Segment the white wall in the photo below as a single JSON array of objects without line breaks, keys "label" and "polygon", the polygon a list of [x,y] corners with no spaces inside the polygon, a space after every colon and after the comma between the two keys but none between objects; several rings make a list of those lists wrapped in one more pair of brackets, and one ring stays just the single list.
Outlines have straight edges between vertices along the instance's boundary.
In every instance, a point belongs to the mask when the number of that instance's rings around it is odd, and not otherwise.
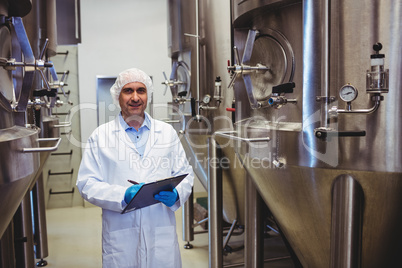
[{"label": "white wall", "polygon": [[115,76],[122,71],[128,68],[135,67],[140,68],[153,78],[154,84],[154,103],[166,103],[171,100],[170,89],[163,97],[165,86],[160,83],[164,81],[163,70],[169,77],[171,70],[171,62],[168,56],[167,41],[167,0],[162,0],[82,0],[81,5],[81,25],[82,43],[78,45],[78,60],[80,105],[90,107],[81,111],[81,138],[84,143],[97,125],[97,111],[93,108],[96,103],[96,76]]}]

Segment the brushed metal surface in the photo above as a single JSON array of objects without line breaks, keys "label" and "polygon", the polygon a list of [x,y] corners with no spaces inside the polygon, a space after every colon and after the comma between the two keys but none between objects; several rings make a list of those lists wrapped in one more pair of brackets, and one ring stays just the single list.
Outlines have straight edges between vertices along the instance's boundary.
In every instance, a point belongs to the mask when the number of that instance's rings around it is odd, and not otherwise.
[{"label": "brushed metal surface", "polygon": [[[402,220],[400,193],[402,189],[402,120],[401,97],[402,49],[400,45],[402,38],[402,3],[398,1],[329,1],[329,16],[325,17],[325,1],[306,0],[302,1],[258,1],[248,0],[239,5],[239,1],[232,1],[234,33],[234,43],[242,53],[248,29],[270,28],[283,34],[289,41],[295,56],[295,72],[293,80],[296,84],[295,92],[284,96],[297,99],[297,105],[288,104],[279,109],[268,108],[251,110],[243,84],[239,80],[235,83],[236,113],[236,128],[242,137],[270,137],[271,141],[264,144],[238,144],[236,149],[261,194],[304,267],[327,267],[334,264],[330,257],[331,231],[331,220],[332,202],[332,185],[338,176],[353,177],[361,186],[364,197],[362,224],[362,236],[361,267],[397,267],[402,265],[399,253],[402,249],[400,224]],[[378,110],[371,114],[342,114],[328,121],[322,119],[329,118],[325,110],[333,106],[343,109],[347,105],[338,98],[338,90],[349,82],[361,92],[352,104],[352,109],[363,109],[372,107],[373,103],[366,91],[366,70],[370,70],[370,55],[374,53],[372,47],[375,42],[382,42],[383,48],[380,53],[385,54],[385,69],[389,69],[389,92],[384,94]],[[366,131],[366,137],[335,137],[325,140],[315,138],[314,129],[326,125],[337,131]],[[316,97],[331,97],[335,100],[327,105]],[[328,36],[324,30],[324,25],[328,25]],[[323,72],[328,63],[328,73]],[[345,199],[345,193],[339,193]],[[353,231],[349,237],[355,237]],[[326,50],[330,53],[325,57]]]},{"label": "brushed metal surface", "polygon": [[[254,158],[254,167],[247,168],[257,186],[259,192],[275,217],[288,240],[304,267],[329,267],[330,260],[331,208],[331,192],[332,184],[337,176],[348,174],[354,177],[361,185],[365,195],[362,240],[362,267],[397,267],[402,265],[399,255],[402,248],[402,243],[400,239],[402,232],[399,227],[402,222],[402,218],[399,212],[402,204],[400,193],[402,189],[402,177],[401,173],[395,173],[313,168],[297,166],[288,166],[284,169],[256,168],[257,162]],[[262,161],[260,166],[270,166],[268,162]],[[250,163],[249,156],[245,156],[244,161]]]},{"label": "brushed metal surface", "polygon": [[[11,107],[10,102],[13,98],[13,90],[12,71],[10,71],[0,68],[0,94],[3,96],[0,96],[1,100],[0,101],[0,118],[3,120],[0,120],[0,128],[6,128],[10,127],[14,125],[14,121],[11,112]],[[3,61],[10,58],[11,54],[11,34],[8,28],[4,26],[0,26],[0,40],[2,40],[0,43],[0,57]]]},{"label": "brushed metal surface", "polygon": [[[233,89],[227,89],[230,79],[227,69],[228,62],[231,58],[231,38],[230,3],[226,1],[199,1],[198,12],[199,24],[199,38],[187,34],[195,35],[197,31],[196,26],[196,1],[169,1],[169,9],[171,13],[169,17],[169,29],[172,42],[169,46],[171,50],[170,55],[173,63],[182,62],[187,66],[191,75],[191,84],[189,96],[197,99],[196,108],[201,120],[197,121],[189,115],[191,111],[189,103],[179,104],[178,108],[183,116],[180,124],[173,124],[177,131],[184,130],[184,136],[181,140],[186,152],[187,157],[192,165],[197,176],[206,190],[208,183],[208,161],[209,157],[207,140],[215,131],[233,129],[232,113],[225,110],[231,108],[233,101]],[[223,172],[223,219],[231,224],[236,218],[240,224],[244,224],[244,182],[245,172],[236,156],[233,146],[228,145],[226,140],[221,140],[223,151],[222,161],[218,164],[224,165]],[[210,107],[219,107],[215,110],[203,109],[198,111],[198,107],[205,104],[200,102],[205,95],[214,96],[215,80],[218,75],[221,79],[222,97],[220,104],[211,97]],[[200,57],[197,61],[196,54],[198,44]]]},{"label": "brushed metal surface", "polygon": [[37,143],[38,134],[38,130],[32,130],[17,126],[0,130],[0,149],[1,155],[7,155],[0,162],[0,194],[1,198],[0,207],[0,215],[2,215],[0,222],[0,238],[7,227],[25,194],[33,182],[35,175],[39,168],[40,162],[38,153],[23,153],[21,149],[26,148],[38,147],[38,141]]},{"label": "brushed metal surface", "polygon": [[59,123],[59,118],[55,116],[51,115],[53,116],[42,116],[41,121],[41,128],[40,137],[45,138],[51,138],[60,137],[60,128],[56,127]]}]

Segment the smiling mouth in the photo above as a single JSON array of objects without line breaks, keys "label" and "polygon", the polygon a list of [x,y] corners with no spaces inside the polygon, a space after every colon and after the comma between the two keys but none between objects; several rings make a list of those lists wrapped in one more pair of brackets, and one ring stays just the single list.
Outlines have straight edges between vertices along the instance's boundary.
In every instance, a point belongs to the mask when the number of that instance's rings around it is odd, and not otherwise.
[{"label": "smiling mouth", "polygon": [[129,104],[128,105],[133,108],[137,108],[141,106],[141,104],[139,103],[133,103],[135,104],[131,103]]}]

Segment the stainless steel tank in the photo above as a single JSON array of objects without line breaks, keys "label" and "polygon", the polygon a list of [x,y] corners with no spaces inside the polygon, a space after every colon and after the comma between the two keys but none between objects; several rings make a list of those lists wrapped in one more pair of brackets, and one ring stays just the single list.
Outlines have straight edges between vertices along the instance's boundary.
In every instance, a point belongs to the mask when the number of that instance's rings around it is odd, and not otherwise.
[{"label": "stainless steel tank", "polygon": [[17,126],[13,126],[9,128],[0,129],[0,150],[2,157],[1,165],[0,190],[1,201],[0,204],[0,214],[2,215],[0,225],[0,235],[1,237],[10,222],[21,201],[27,192],[33,180],[35,175],[39,168],[39,154],[24,152],[24,148],[38,147],[38,130],[33,130]]},{"label": "stainless steel tank", "polygon": [[[173,118],[181,122],[173,125],[181,135],[181,140],[189,160],[199,180],[206,189],[208,184],[208,140],[215,131],[233,129],[232,112],[225,109],[232,108],[233,98],[233,90],[226,90],[230,80],[227,69],[227,64],[231,57],[231,42],[230,3],[226,1],[192,1],[170,0],[169,5],[168,38],[169,56],[172,60],[172,73],[165,83],[171,90],[172,94]],[[222,165],[223,187],[223,216],[225,221],[231,224],[235,222],[239,224],[244,224],[244,169],[236,156],[232,146],[227,146],[225,139],[222,145],[222,156],[223,162],[217,164]]]},{"label": "stainless steel tank", "polygon": [[[240,56],[246,54],[245,61],[237,61],[238,76],[234,85],[236,104],[236,129],[241,137],[270,137],[270,142],[252,143],[241,143],[236,149],[246,168],[300,261],[303,267],[400,267],[402,262],[398,254],[402,251],[401,232],[399,227],[402,223],[401,208],[402,174],[401,111],[402,35],[402,3],[398,1],[276,1],[232,0],[234,43]],[[260,67],[250,71],[248,66]]]},{"label": "stainless steel tank", "polygon": [[[30,43],[24,26],[21,17],[27,15],[33,6],[30,0],[21,0],[16,2],[0,1],[0,16],[1,20],[0,31],[1,38],[0,45],[1,59],[0,78],[0,150],[2,157],[0,171],[0,212],[2,216],[0,222],[0,246],[1,266],[16,266],[32,267],[34,263],[34,242],[36,246],[36,258],[42,258],[47,256],[47,245],[45,241],[37,239],[46,235],[44,212],[44,199],[39,200],[43,194],[33,194],[35,202],[32,208],[30,190],[36,185],[35,192],[43,193],[43,184],[37,185],[37,180],[41,174],[42,168],[50,152],[56,150],[60,141],[59,130],[54,128],[58,123],[58,119],[42,117],[36,123],[41,124],[42,130],[28,124],[28,113],[34,104],[41,106],[42,101],[31,102],[32,89],[39,89],[43,86],[37,78],[33,86],[35,71],[40,71],[41,75],[44,68],[52,65],[34,58],[44,58],[44,50],[40,57],[37,49],[39,45],[38,36],[39,28],[38,24],[29,23]],[[33,230],[31,213],[33,208],[35,212],[35,242],[33,235]],[[29,44],[33,42],[34,50]],[[39,227],[42,233],[37,233]],[[38,3],[34,2],[37,8]]]},{"label": "stainless steel tank", "polygon": [[[29,188],[39,167],[39,153],[28,153],[24,152],[24,148],[38,147],[38,129],[30,129],[20,126],[14,125],[14,114],[10,102],[15,98],[13,87],[13,76],[11,71],[0,68],[0,75],[1,79],[0,88],[0,150],[2,157],[0,165],[0,199],[0,215],[2,215],[0,223],[0,237],[2,236],[22,200]],[[12,40],[10,28],[5,25],[0,25],[0,32],[1,37],[0,48],[2,61],[5,61],[11,57],[12,53]],[[21,9],[9,7],[7,3],[2,2],[0,10],[3,17],[9,15],[20,14],[26,15],[30,9],[30,3],[22,3]],[[29,7],[28,11],[25,10]]]}]

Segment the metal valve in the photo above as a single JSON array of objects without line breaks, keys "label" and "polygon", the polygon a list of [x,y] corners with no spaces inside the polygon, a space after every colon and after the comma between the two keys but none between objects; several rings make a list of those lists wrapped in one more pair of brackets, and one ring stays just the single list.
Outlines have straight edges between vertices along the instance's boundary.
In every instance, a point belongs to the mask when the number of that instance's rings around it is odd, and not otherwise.
[{"label": "metal valve", "polygon": [[250,74],[252,72],[257,72],[264,73],[271,69],[263,65],[259,64],[255,66],[250,66],[246,64],[250,61],[255,40],[258,31],[254,30],[249,30],[247,39],[244,51],[242,60],[240,62],[240,58],[238,54],[238,50],[236,46],[234,48],[235,59],[236,63],[232,66],[228,66],[227,69],[233,72],[233,76],[230,83],[229,82],[228,88],[231,88],[240,73],[243,78],[247,93],[252,109],[260,108],[262,105],[257,100],[254,95],[253,90]]},{"label": "metal valve", "polygon": [[11,71],[16,69],[16,67],[25,67],[25,71],[33,71],[38,70],[42,71],[46,68],[53,67],[53,64],[40,59],[35,61],[31,63],[25,62],[18,62],[13,58],[1,61],[1,65],[3,65],[3,68],[7,70]]},{"label": "metal valve", "polygon": [[373,49],[375,53],[371,55],[371,69],[367,70],[366,83],[366,89],[367,93],[388,93],[389,71],[388,69],[384,69],[385,58],[385,54],[380,54],[379,52],[382,48],[382,43],[377,43],[373,45]]},{"label": "metal valve", "polygon": [[160,84],[165,85],[164,95],[166,94],[167,90],[168,87],[172,87],[182,85],[186,84],[185,83],[185,82],[174,80],[169,80],[166,75],[164,71],[163,73],[165,80],[165,81]]},{"label": "metal valve", "polygon": [[294,82],[291,82],[283,84],[275,86],[274,86],[272,90],[272,94],[268,101],[268,104],[273,107],[277,109],[281,108],[284,104],[291,103],[296,104],[298,100],[294,99],[288,99],[283,95],[286,93],[293,93],[293,88],[295,87],[295,83]]},{"label": "metal valve", "polygon": [[172,70],[169,80],[166,75],[164,71],[163,73],[165,81],[160,84],[165,85],[164,96],[166,93],[169,86],[172,96],[174,102],[179,103],[183,103],[191,100],[187,96],[190,89],[190,73],[187,64],[181,61],[179,62],[175,61],[172,65]]},{"label": "metal valve", "polygon": [[[219,76],[217,76],[215,80],[215,86],[213,98],[208,94],[204,95],[204,96],[202,99],[202,105],[199,105],[199,109],[202,110],[217,110],[219,107],[222,99],[221,94],[221,80]],[[215,101],[215,105],[211,105],[211,101],[213,100]]]},{"label": "metal valve", "polygon": [[272,106],[277,109],[281,108],[283,105],[287,104],[288,100],[285,97],[281,96],[273,96],[268,100],[268,104]]},{"label": "metal valve", "polygon": [[357,88],[349,83],[343,86],[339,91],[340,99],[346,102],[346,109],[340,109],[335,106],[329,109],[328,112],[330,117],[335,117],[341,113],[364,114],[370,114],[378,110],[381,102],[385,98],[380,94],[384,93],[388,93],[388,87],[389,71],[388,69],[384,70],[384,61],[385,55],[378,52],[382,49],[382,43],[377,43],[373,45],[373,49],[375,53],[371,55],[371,70],[367,70],[366,83],[366,93],[371,94],[371,101],[375,103],[371,108],[363,109],[352,109],[352,101],[356,99],[358,95]]},{"label": "metal valve", "polygon": [[43,105],[44,108],[47,104],[47,103],[39,98],[36,98],[32,101],[28,101],[28,107],[31,108],[31,107],[35,110],[40,110]]},{"label": "metal valve", "polygon": [[64,90],[64,86],[67,86],[67,83],[65,83],[65,80],[68,74],[69,74],[69,70],[64,71],[60,80],[58,78],[57,73],[54,67],[52,66],[53,67],[49,68],[51,76],[52,76],[53,82],[49,84],[52,89],[60,89],[65,97],[67,98],[67,95],[65,91]]},{"label": "metal valve", "polygon": [[51,88],[47,79],[43,71],[45,68],[49,68],[53,67],[53,63],[51,62],[44,61],[43,58],[48,45],[48,39],[46,39],[45,42],[44,46],[40,54],[39,59],[35,59],[33,56],[33,52],[29,46],[29,49],[25,49],[25,53],[29,54],[28,55],[27,57],[24,53],[24,56],[26,60],[23,62],[18,62],[14,59],[13,58],[0,62],[3,66],[3,68],[10,71],[14,70],[18,67],[24,67],[25,71],[26,72],[39,71],[39,72],[46,87],[49,91]]},{"label": "metal valve", "polygon": [[13,32],[17,38],[20,46],[24,61],[22,62],[18,62],[14,59],[5,60],[1,60],[0,63],[6,70],[13,70],[17,67],[23,67],[25,72],[21,89],[17,88],[19,96],[17,96],[18,102],[13,105],[15,107],[14,110],[19,111],[25,111],[27,107],[29,98],[31,92],[31,88],[32,82],[34,78],[34,72],[38,70],[40,74],[47,90],[51,90],[48,80],[47,80],[43,71],[46,68],[54,66],[51,62],[47,62],[42,58],[44,58],[48,43],[48,39],[47,39],[38,59],[35,59],[34,55],[27,36],[21,17],[11,17],[7,19],[7,23],[9,23]]}]

